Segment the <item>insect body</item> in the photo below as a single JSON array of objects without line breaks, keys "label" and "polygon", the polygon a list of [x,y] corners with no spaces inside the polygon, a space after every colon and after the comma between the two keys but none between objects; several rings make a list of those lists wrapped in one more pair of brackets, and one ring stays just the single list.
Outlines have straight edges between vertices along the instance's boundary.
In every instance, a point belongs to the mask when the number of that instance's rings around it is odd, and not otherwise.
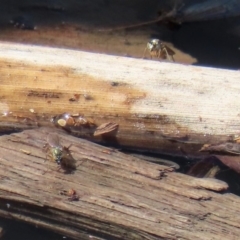
[{"label": "insect body", "polygon": [[63,148],[60,144],[59,138],[57,134],[49,134],[47,137],[48,149],[47,157],[51,160],[56,162],[59,166],[61,163],[61,162],[63,154]]},{"label": "insect body", "polygon": [[60,167],[61,168],[68,172],[76,169],[76,160],[73,158],[69,149],[71,145],[68,147],[62,146],[60,143],[58,135],[54,133],[52,133],[47,136],[47,143],[45,147],[47,151],[47,159],[48,159],[57,163]]},{"label": "insect body", "polygon": [[[174,62],[174,60],[173,56],[175,53],[172,49],[163,43],[158,39],[151,39],[147,44],[146,48],[145,48],[143,57],[144,59],[146,50],[148,50],[151,58],[151,60],[153,56],[154,57],[164,59],[168,59],[170,61]],[[171,55],[171,59],[170,57]]]}]

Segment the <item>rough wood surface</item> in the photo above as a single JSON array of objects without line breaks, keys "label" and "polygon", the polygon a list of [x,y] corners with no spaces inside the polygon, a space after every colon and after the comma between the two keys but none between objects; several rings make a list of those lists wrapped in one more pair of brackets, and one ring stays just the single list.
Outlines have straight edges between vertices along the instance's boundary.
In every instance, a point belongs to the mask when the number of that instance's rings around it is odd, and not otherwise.
[{"label": "rough wood surface", "polygon": [[[123,146],[134,148],[152,150],[165,153],[182,155],[182,152],[195,154],[204,144],[227,140],[233,136],[238,135],[240,131],[239,114],[240,104],[237,100],[240,88],[239,77],[240,73],[235,71],[189,66],[177,64],[112,56],[62,49],[4,43],[0,43],[1,80],[0,97],[0,107],[1,111],[0,124],[1,131],[21,129],[39,126],[49,126],[51,117],[66,112],[73,114],[78,113],[91,120],[98,126],[104,123],[111,122],[118,124],[119,126],[114,142]],[[99,137],[94,140],[113,142],[113,138],[105,139]],[[81,131],[77,133],[80,137],[85,135]],[[91,132],[89,137],[93,138]]]},{"label": "rough wood surface", "polygon": [[[56,171],[57,167],[56,163],[45,160],[46,154],[43,149],[48,134],[56,130],[46,128],[42,128],[34,130],[27,130],[21,133],[0,136],[1,165],[0,172],[0,216],[17,219],[31,223],[41,227],[47,228],[75,239],[87,239],[97,237],[101,239],[217,239],[238,239],[240,233],[239,210],[240,199],[236,195],[221,192],[227,189],[226,183],[213,179],[199,179],[173,172],[171,168],[147,162],[69,135],[62,131],[57,130],[63,146],[73,144],[71,148],[72,154],[78,165],[77,170],[71,174],[65,174],[60,171]],[[78,201],[69,201],[67,197],[60,194],[61,191],[66,191],[73,188],[80,197]]]}]

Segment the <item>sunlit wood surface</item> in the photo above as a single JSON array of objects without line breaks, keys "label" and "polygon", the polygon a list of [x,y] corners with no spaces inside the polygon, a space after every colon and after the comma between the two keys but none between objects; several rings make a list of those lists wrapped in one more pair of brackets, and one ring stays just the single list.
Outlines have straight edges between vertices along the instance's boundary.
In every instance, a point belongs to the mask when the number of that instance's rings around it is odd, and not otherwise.
[{"label": "sunlit wood surface", "polygon": [[[150,150],[164,153],[182,155],[182,149],[190,154],[196,154],[203,144],[228,140],[239,135],[240,124],[238,120],[239,116],[240,103],[237,101],[240,89],[239,72],[233,71],[146,60],[114,56],[63,49],[5,43],[0,43],[1,79],[0,98],[0,125],[2,132],[9,130],[16,130],[41,126],[53,126],[50,121],[53,116],[67,112],[71,114],[80,114],[93,122],[97,126],[108,122],[112,122],[120,125],[114,139],[117,145],[132,148]],[[96,141],[111,143],[112,139],[95,139],[90,131],[88,137]],[[86,136],[85,132],[73,131],[78,136]],[[72,101],[75,95],[79,97],[76,101]]]},{"label": "sunlit wood surface", "polygon": [[[239,222],[239,207],[240,201],[238,197],[232,194],[222,194],[228,187],[226,183],[215,179],[199,179],[177,173],[171,168],[146,162],[137,158],[95,144],[85,140],[73,137],[62,131],[44,128],[33,130],[27,130],[17,134],[7,135],[0,137],[1,164],[0,173],[1,182],[0,187],[0,193],[1,205],[0,216],[25,221],[39,227],[47,228],[74,239],[90,239],[96,237],[103,239],[224,239],[237,239],[240,233]],[[58,133],[62,147],[72,144],[71,148],[72,155],[77,163],[77,171],[65,175],[62,170],[57,171],[57,163],[46,160],[46,154],[43,147],[46,143],[48,134],[53,132]],[[70,201],[67,196],[60,194],[71,189],[75,190],[79,197],[78,201]]]}]

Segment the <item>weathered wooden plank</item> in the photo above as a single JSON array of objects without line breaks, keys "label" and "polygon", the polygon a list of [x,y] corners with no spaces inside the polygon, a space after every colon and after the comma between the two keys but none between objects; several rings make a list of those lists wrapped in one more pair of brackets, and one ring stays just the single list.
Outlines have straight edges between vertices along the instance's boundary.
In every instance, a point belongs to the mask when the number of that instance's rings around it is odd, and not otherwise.
[{"label": "weathered wooden plank", "polygon": [[74,133],[97,141],[114,143],[123,146],[180,155],[184,152],[196,154],[203,144],[227,140],[239,134],[240,125],[238,120],[239,116],[240,103],[237,101],[240,89],[239,72],[235,71],[189,66],[177,64],[104,55],[71,50],[5,43],[0,43],[1,79],[0,98],[0,108],[1,112],[0,127],[3,131],[50,125],[50,119],[54,116],[66,112],[83,115],[90,121],[99,126],[104,123],[110,122],[118,124],[118,129],[112,137],[93,136],[94,129]]},{"label": "weathered wooden plank", "polygon": [[[29,130],[16,134],[0,136],[1,165],[0,172],[0,216],[22,220],[57,232],[76,239],[89,239],[89,237],[100,237],[104,239],[201,239],[237,239],[240,233],[239,222],[239,198],[231,194],[222,194],[216,192],[226,190],[228,184],[214,179],[198,179],[171,171],[171,168],[143,161],[132,156],[127,155],[66,134],[65,132],[57,130],[63,146],[72,144],[71,151],[74,158],[77,162],[77,170],[70,174],[65,174],[61,171],[57,171],[57,163],[45,161],[46,155],[43,149],[48,134],[56,130],[47,128],[41,128],[34,130]],[[60,194],[60,191],[74,189],[79,196],[79,201],[69,201],[67,196]]]}]

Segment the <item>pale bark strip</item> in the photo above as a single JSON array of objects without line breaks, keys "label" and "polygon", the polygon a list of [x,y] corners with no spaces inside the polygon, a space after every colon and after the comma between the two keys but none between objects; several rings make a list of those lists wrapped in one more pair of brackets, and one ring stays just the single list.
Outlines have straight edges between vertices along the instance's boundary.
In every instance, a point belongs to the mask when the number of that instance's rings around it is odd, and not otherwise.
[{"label": "pale bark strip", "polygon": [[[3,131],[11,129],[23,129],[27,127],[36,127],[40,125],[50,125],[49,121],[52,116],[68,112],[72,114],[79,113],[92,121],[98,126],[109,122],[118,124],[118,129],[115,141],[121,145],[135,148],[182,155],[182,151],[195,154],[201,148],[202,144],[223,141],[240,134],[240,103],[238,99],[240,90],[239,71],[234,71],[192,66],[154,61],[128,58],[63,49],[5,43],[0,43],[1,78],[0,99],[0,126]],[[112,141],[108,139],[103,140],[99,137],[95,137],[95,141]],[[88,133],[79,132],[79,136],[88,136]]]}]

